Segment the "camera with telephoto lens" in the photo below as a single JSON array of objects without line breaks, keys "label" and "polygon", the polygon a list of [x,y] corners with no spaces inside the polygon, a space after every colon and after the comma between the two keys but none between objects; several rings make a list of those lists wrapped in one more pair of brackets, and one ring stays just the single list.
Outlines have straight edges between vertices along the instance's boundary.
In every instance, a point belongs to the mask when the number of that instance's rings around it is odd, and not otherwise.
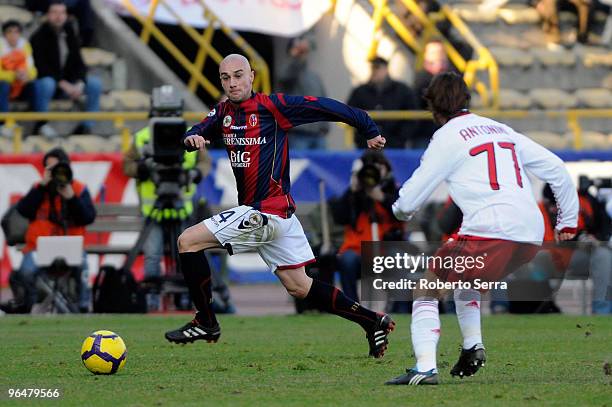
[{"label": "camera with telephoto lens", "polygon": [[381,179],[381,174],[379,170],[375,164],[365,163],[362,167],[357,173],[357,177],[359,184],[362,188],[369,189],[374,187],[380,183]]},{"label": "camera with telephoto lens", "polygon": [[152,94],[149,127],[151,137],[148,150],[145,154],[145,158],[150,164],[150,177],[156,187],[157,203],[158,209],[179,209],[183,207],[182,194],[182,188],[195,181],[193,173],[183,168],[184,154],[184,147],[182,138],[188,126],[182,117],[183,105],[183,100],[179,92],[173,86],[166,85],[154,89]]},{"label": "camera with telephoto lens", "polygon": [[585,175],[580,175],[578,182],[578,191],[581,193],[588,193],[592,190],[592,196],[602,202],[607,202],[607,200],[612,198],[612,178],[590,178]]},{"label": "camera with telephoto lens", "polygon": [[73,179],[73,173],[69,163],[64,161],[61,161],[52,167],[51,172],[51,182],[58,187],[63,187],[71,183]]}]

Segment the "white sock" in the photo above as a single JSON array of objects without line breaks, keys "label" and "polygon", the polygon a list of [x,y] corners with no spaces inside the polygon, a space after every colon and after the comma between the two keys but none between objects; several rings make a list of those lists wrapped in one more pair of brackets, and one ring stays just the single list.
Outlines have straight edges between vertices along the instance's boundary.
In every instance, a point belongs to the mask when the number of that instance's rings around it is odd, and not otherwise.
[{"label": "white sock", "polygon": [[458,322],[463,336],[463,349],[469,349],[477,344],[482,344],[481,323],[480,305],[481,295],[479,291],[471,289],[466,289],[460,290],[458,289],[454,291],[454,297]]},{"label": "white sock", "polygon": [[419,372],[425,372],[436,368],[436,360],[437,346],[440,335],[440,323],[438,305],[438,300],[416,300],[413,302],[411,328],[411,333],[414,352],[417,361],[416,367]]}]

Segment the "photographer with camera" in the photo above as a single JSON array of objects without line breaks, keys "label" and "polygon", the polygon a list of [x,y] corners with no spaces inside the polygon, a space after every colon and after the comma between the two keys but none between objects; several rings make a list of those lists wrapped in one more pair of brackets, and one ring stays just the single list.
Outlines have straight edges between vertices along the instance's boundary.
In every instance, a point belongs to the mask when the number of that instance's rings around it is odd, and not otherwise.
[{"label": "photographer with camera", "polygon": [[[95,209],[87,187],[79,181],[74,180],[68,155],[60,148],[54,148],[45,154],[43,160],[44,171],[42,180],[33,186],[27,194],[17,203],[17,212],[30,221],[25,238],[25,246],[22,251],[24,255],[20,268],[12,273],[10,277],[10,283],[14,298],[11,302],[4,304],[0,307],[5,313],[29,313],[37,298],[37,292],[35,283],[39,270],[34,260],[38,236],[85,236],[85,225],[93,223],[96,215]],[[89,308],[89,290],[87,282],[87,263],[84,256],[82,269],[80,270],[79,307],[85,313]]]},{"label": "photographer with camera", "polygon": [[[611,218],[606,212],[605,192],[612,191],[612,184],[609,179],[598,179],[592,180],[585,176],[580,176],[578,188],[579,209],[577,235],[573,240],[581,243],[576,250],[569,250],[561,248],[550,250],[550,262],[549,267],[554,267],[558,272],[567,268],[578,273],[587,269],[593,282],[592,314],[612,314],[612,251],[609,241],[611,234]],[[546,184],[542,192],[542,201],[539,205],[545,221],[545,230],[544,241],[554,241],[554,236],[552,229],[559,215],[556,198],[552,191],[550,185]]]},{"label": "photographer with camera", "polygon": [[[199,182],[209,172],[211,163],[205,149],[194,152],[184,152],[180,140],[186,126],[182,119],[183,105],[182,97],[174,87],[168,85],[154,89],[151,101],[150,124],[136,133],[132,145],[123,160],[123,170],[126,175],[137,180],[136,186],[142,215],[152,221],[143,245],[145,280],[159,279],[161,275],[161,262],[164,251],[164,241],[175,240],[179,236],[167,236],[171,231],[171,225],[178,225],[178,234],[188,226],[188,221],[194,211],[193,199]],[[159,309],[159,299],[153,294],[149,299],[148,309]],[[174,154],[173,139],[178,145],[178,154]],[[172,134],[174,129],[182,127],[176,134]]]},{"label": "photographer with camera", "polygon": [[350,186],[341,197],[331,201],[331,210],[335,223],[345,226],[343,243],[338,252],[338,266],[342,288],[346,295],[354,300],[359,301],[357,290],[357,281],[360,277],[361,267],[361,241],[402,240],[403,236],[403,224],[393,216],[391,206],[398,196],[398,189],[392,171],[390,163],[381,151],[366,150],[362,157],[354,162],[351,178]]}]

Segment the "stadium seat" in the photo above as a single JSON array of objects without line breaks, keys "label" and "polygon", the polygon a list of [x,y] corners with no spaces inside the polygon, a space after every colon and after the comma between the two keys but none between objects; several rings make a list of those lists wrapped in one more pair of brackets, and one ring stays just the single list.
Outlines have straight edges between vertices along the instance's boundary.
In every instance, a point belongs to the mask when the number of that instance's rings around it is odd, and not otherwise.
[{"label": "stadium seat", "polygon": [[[610,147],[609,139],[608,135],[599,132],[591,131],[582,131],[582,145],[584,149],[609,149]],[[573,133],[567,133],[565,137],[571,137],[573,140]]]},{"label": "stadium seat", "polygon": [[500,89],[500,108],[505,109],[526,109],[531,108],[532,102],[531,98],[527,95],[512,89]]},{"label": "stadium seat", "polygon": [[150,95],[141,91],[135,90],[124,90],[122,91],[112,91],[110,95],[114,98],[116,108],[120,110],[148,110],[150,103]]},{"label": "stadium seat", "polygon": [[96,67],[110,67],[114,63],[116,59],[116,55],[111,52],[97,48],[82,48],[82,55],[85,63],[89,68]]},{"label": "stadium seat", "polygon": [[592,88],[590,89],[580,89],[575,92],[575,95],[578,101],[578,103],[582,106],[593,108],[605,108],[612,107],[612,93],[610,90],[602,88]]},{"label": "stadium seat", "polygon": [[535,105],[545,109],[563,109],[572,108],[577,105],[577,99],[573,94],[557,89],[551,89],[537,88],[530,91],[529,93]]},{"label": "stadium seat", "polygon": [[32,13],[31,13],[25,9],[13,6],[7,5],[0,5],[0,23],[2,23],[12,19],[19,21],[23,25],[25,26],[31,23],[33,19]]},{"label": "stadium seat", "polygon": [[0,136],[0,153],[4,153],[4,154],[13,152],[13,143],[12,138],[7,137],[3,136]]},{"label": "stadium seat", "polygon": [[506,23],[511,25],[518,24],[534,24],[540,22],[540,16],[536,9],[522,4],[508,4],[498,10],[498,14],[501,19]]},{"label": "stadium seat", "polygon": [[69,99],[52,99],[49,106],[50,111],[71,111],[74,105],[73,101]]},{"label": "stadium seat", "polygon": [[530,51],[540,63],[544,66],[556,66],[561,65],[570,67],[575,65],[577,59],[576,54],[570,51],[563,49],[550,50],[545,48],[535,48]]},{"label": "stadium seat", "polygon": [[491,47],[490,50],[495,59],[499,65],[508,67],[515,66],[526,68],[530,67],[534,61],[534,56],[528,52],[516,48],[502,47]]},{"label": "stadium seat", "polygon": [[563,136],[556,133],[543,131],[534,131],[530,132],[526,132],[526,136],[545,147],[552,149],[563,149],[567,148],[571,146],[570,140],[574,139],[573,138],[573,134]]},{"label": "stadium seat", "polygon": [[584,47],[583,51],[580,54],[584,65],[589,68],[595,67],[597,66],[612,67],[612,52],[604,48],[598,47]]},{"label": "stadium seat", "polygon": [[100,107],[101,111],[111,111],[115,110],[116,106],[116,102],[114,97],[110,94],[102,94],[100,98]]},{"label": "stadium seat", "polygon": [[66,140],[60,138],[51,140],[46,138],[42,136],[29,136],[23,141],[22,146],[22,153],[43,153],[48,151],[55,147],[62,146]]},{"label": "stadium seat", "polygon": [[463,19],[467,22],[480,23],[494,23],[497,19],[497,10],[483,10],[479,9],[479,5],[475,4],[457,4],[452,6],[454,11]]},{"label": "stadium seat", "polygon": [[66,141],[63,146],[67,151],[76,153],[83,152],[113,152],[120,151],[120,144],[117,143],[117,138],[110,138],[94,135],[79,135],[75,136],[70,136]]}]

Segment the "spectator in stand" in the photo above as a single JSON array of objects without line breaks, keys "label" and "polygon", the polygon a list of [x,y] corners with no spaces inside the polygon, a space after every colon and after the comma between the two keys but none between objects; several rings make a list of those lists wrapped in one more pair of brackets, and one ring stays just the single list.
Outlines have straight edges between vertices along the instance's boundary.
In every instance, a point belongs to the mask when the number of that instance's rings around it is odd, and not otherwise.
[{"label": "spectator in stand", "polygon": [[[442,36],[447,39],[450,43],[465,60],[470,60],[473,53],[472,47],[461,38],[454,34],[452,30],[452,24],[446,19],[442,19],[436,21],[436,27]],[[415,37],[421,37],[424,30],[424,27],[420,20],[406,9],[406,11],[403,16],[404,21],[409,30],[413,33]],[[418,0],[417,3],[421,9],[426,14],[440,12],[441,6],[437,0]]]},{"label": "spectator in stand", "polygon": [[[325,87],[319,75],[308,67],[308,58],[310,53],[314,47],[314,41],[302,36],[290,40],[287,47],[288,59],[285,64],[281,67],[278,82],[278,91],[290,95],[308,95],[326,97]],[[289,131],[291,145],[293,149],[326,149],[326,135],[329,131],[329,122],[318,122],[297,127]]]},{"label": "spectator in stand", "polygon": [[[550,261],[548,265],[549,274],[553,275],[565,272],[568,268],[575,271],[588,270],[593,283],[592,308],[592,314],[612,314],[612,249],[608,246],[611,230],[611,221],[603,205],[599,200],[589,193],[589,185],[587,177],[581,177],[578,190],[579,204],[578,231],[575,240],[582,243],[573,250],[562,247],[556,247],[549,250]],[[550,186],[546,184],[542,193],[542,201],[538,204],[544,217],[545,227],[544,242],[550,242],[554,241],[553,229],[558,217],[558,208],[556,199]]]},{"label": "spectator in stand", "polygon": [[2,26],[2,32],[3,36],[0,40],[0,112],[7,112],[9,109],[9,100],[13,100],[26,95],[25,90],[36,77],[37,73],[32,57],[32,50],[29,41],[22,37],[22,26],[17,20],[8,20]]},{"label": "spectator in stand", "polygon": [[[90,0],[65,0],[64,3],[66,4],[68,13],[76,18],[78,23],[79,33],[83,46],[91,46],[94,38],[95,22],[95,17]],[[33,12],[46,13],[51,2],[50,0],[26,0],[25,3],[27,9]]]},{"label": "spectator in stand", "polygon": [[[9,278],[14,300],[0,306],[1,310],[7,313],[29,313],[37,298],[36,280],[39,270],[34,260],[38,237],[45,236],[85,236],[85,225],[93,223],[96,214],[92,199],[86,186],[70,176],[65,176],[65,183],[61,183],[52,175],[54,167],[59,164],[70,165],[69,156],[60,148],[55,148],[46,153],[43,159],[44,174],[42,180],[34,185],[27,194],[17,203],[17,212],[29,220],[29,224],[26,234],[23,260],[19,269],[14,271]],[[79,306],[82,311],[87,311],[89,306],[89,291],[87,281],[87,263],[84,256],[83,264],[79,277],[80,284],[79,297]]]},{"label": "spectator in stand", "polygon": [[[84,94],[86,97],[86,110],[90,112],[99,111],[100,105],[101,81],[95,76],[86,76],[87,69],[81,56],[81,50],[80,39],[68,18],[66,4],[61,0],[51,0],[46,16],[46,21],[35,31],[31,37],[32,48],[39,79],[34,82],[35,89],[34,110],[40,112],[48,111],[51,98],[69,98],[73,100],[79,100]],[[50,137],[57,136],[57,132],[47,124],[43,122],[38,122],[34,132]],[[83,121],[73,130],[73,134],[90,134],[93,122],[89,121]]]},{"label": "spectator in stand", "polygon": [[[441,40],[434,39],[426,44],[424,50],[423,70],[417,72],[414,83],[414,87],[418,100],[418,108],[422,110],[427,110],[427,103],[423,96],[433,77],[437,74],[451,70],[452,68]],[[419,129],[415,147],[425,148],[434,132],[439,128],[432,119],[419,121]]]},{"label": "spectator in stand", "polygon": [[557,44],[561,42],[560,26],[559,21],[559,9],[564,9],[569,8],[570,4],[574,6],[577,13],[578,21],[576,41],[583,44],[589,43],[589,30],[590,16],[593,9],[593,4],[592,0],[565,0],[561,1],[555,0],[534,0],[533,3],[535,7],[542,19],[542,24],[543,30],[548,37],[549,42]]},{"label": "spectator in stand", "polygon": [[[408,85],[390,78],[388,70],[388,62],[379,56],[371,61],[371,75],[368,82],[353,89],[346,104],[365,110],[417,110],[418,106],[414,92]],[[414,121],[406,120],[382,120],[376,122],[379,128],[380,133],[384,135],[387,141],[386,148],[405,148],[407,143],[411,146],[417,130],[417,125]],[[356,131],[354,143],[357,148],[362,149],[367,147],[367,136]]]},{"label": "spectator in stand", "polygon": [[350,186],[340,198],[332,200],[330,204],[333,218],[336,223],[345,227],[343,244],[339,250],[337,266],[339,270],[342,288],[346,296],[358,302],[357,281],[360,277],[361,271],[361,241],[395,240],[403,240],[403,228],[402,223],[395,219],[391,210],[391,205],[398,196],[398,189],[392,172],[391,165],[382,152],[368,150],[354,163],[351,177]]}]

